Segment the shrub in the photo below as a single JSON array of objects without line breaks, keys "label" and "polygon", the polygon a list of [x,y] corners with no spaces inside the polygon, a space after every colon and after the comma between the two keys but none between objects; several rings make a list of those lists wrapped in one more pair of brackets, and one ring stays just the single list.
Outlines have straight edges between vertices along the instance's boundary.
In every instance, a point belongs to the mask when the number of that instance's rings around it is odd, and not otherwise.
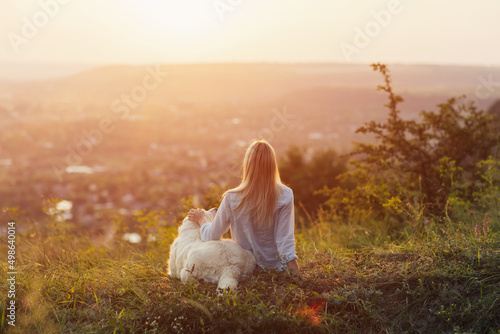
[{"label": "shrub", "polygon": [[353,169],[339,176],[344,185],[353,183],[357,185],[352,189],[339,187],[326,189],[322,193],[330,195],[327,203],[333,212],[349,219],[372,217],[387,220],[388,216],[399,217],[410,215],[419,219],[428,216],[443,217],[446,211],[452,209],[448,205],[451,197],[454,201],[471,202],[484,181],[483,173],[484,161],[488,159],[498,144],[499,127],[493,116],[477,109],[475,102],[467,102],[464,96],[453,98],[438,106],[438,111],[421,111],[419,120],[406,120],[401,117],[398,105],[404,100],[393,92],[389,71],[386,65],[378,63],[371,66],[383,75],[385,83],[377,88],[388,94],[389,103],[385,105],[389,110],[389,116],[385,123],[373,121],[364,124],[356,132],[374,136],[376,141],[369,143],[357,143],[352,153],[350,163]]},{"label": "shrub", "polygon": [[295,146],[291,146],[286,152],[284,157],[280,160],[280,171],[281,177],[284,183],[289,185],[293,189],[295,201],[299,210],[305,210],[306,215],[316,216],[316,213],[328,197],[316,191],[325,187],[334,187],[339,185],[338,176],[346,171],[346,159],[340,156],[332,149],[318,150],[313,153],[311,159],[307,159],[305,150]]}]

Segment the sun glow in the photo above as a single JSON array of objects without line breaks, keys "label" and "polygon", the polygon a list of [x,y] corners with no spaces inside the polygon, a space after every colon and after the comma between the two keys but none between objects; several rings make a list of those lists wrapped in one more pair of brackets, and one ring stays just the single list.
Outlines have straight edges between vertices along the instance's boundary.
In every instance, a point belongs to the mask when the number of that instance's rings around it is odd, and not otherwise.
[{"label": "sun glow", "polygon": [[186,0],[181,1],[165,0],[149,0],[146,2],[142,0],[131,0],[131,9],[138,18],[143,20],[148,25],[168,33],[176,33],[186,35],[191,35],[204,32],[209,27],[214,25],[217,18],[213,9],[209,6],[200,6],[200,1]]}]

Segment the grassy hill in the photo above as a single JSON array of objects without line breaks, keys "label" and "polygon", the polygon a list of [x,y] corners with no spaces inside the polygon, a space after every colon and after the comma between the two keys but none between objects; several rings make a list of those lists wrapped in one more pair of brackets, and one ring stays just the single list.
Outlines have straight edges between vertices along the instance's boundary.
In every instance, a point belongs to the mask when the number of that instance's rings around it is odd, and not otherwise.
[{"label": "grassy hill", "polygon": [[[372,178],[373,165],[366,165],[368,180],[359,172],[356,190],[350,185],[330,194],[327,202],[311,215],[296,197],[296,237],[301,276],[272,272],[257,272],[231,294],[217,297],[214,285],[199,281],[187,285],[165,274],[169,248],[177,234],[177,224],[196,200],[201,207],[217,206],[223,183],[237,182],[245,141],[268,129],[283,167],[283,153],[288,145],[305,145],[290,152],[289,171],[301,181],[340,164],[325,158],[338,156],[323,148],[347,149],[354,130],[367,120],[377,121],[388,117],[369,70],[325,64],[280,65],[267,64],[169,65],[170,77],[132,112],[141,117],[120,120],[111,110],[111,102],[144,81],[145,67],[109,67],[91,70],[72,77],[47,82],[8,84],[0,97],[0,114],[6,117],[0,126],[0,194],[2,198],[0,252],[15,256],[15,264],[1,260],[0,291],[10,292],[15,287],[16,327],[9,325],[11,296],[1,298],[0,333],[404,333],[500,333],[500,272],[499,167],[496,152],[487,127],[464,126],[448,112],[429,125],[460,125],[445,142],[435,141],[416,147],[430,150],[445,147],[443,154],[462,153],[466,147],[455,147],[475,129],[479,143],[467,149],[491,148],[495,156],[478,162],[478,169],[462,177],[454,164],[429,166],[440,174],[431,180],[437,193],[446,195],[445,201],[423,199],[420,174],[405,174],[396,179],[392,171]],[[405,93],[401,117],[412,118],[420,108],[443,102],[456,88],[461,93],[474,92],[478,76],[489,76],[489,68],[394,67],[394,85]],[[92,146],[79,163],[92,173],[74,173],[64,169],[67,150],[91,141],[81,139],[96,130],[102,117],[114,117],[115,129]],[[278,118],[276,108],[289,105],[293,117],[271,131]],[[70,218],[60,219],[56,213],[60,204],[71,207]],[[125,233],[140,233],[141,241],[135,244],[124,240]],[[7,233],[8,221],[15,221],[15,244]],[[52,163],[61,163],[65,177],[57,179]],[[469,124],[490,124],[478,112]],[[326,183],[305,187],[309,197]],[[442,204],[441,210],[425,211],[427,204]],[[395,139],[388,149],[397,152],[399,141]],[[16,270],[15,284],[11,284],[9,271]],[[387,160],[376,158],[371,161],[387,165]],[[293,187],[297,196],[303,182]],[[444,110],[455,110],[450,102]],[[391,181],[394,189],[385,189]]]},{"label": "grassy hill", "polygon": [[[446,226],[427,226],[427,234],[393,237],[381,226],[346,226],[322,217],[309,228],[298,227],[296,233],[299,262],[302,272],[300,277],[277,272],[257,273],[241,284],[236,292],[217,297],[215,285],[201,281],[183,285],[179,280],[168,277],[165,266],[170,245],[176,235],[176,226],[160,224],[144,215],[144,224],[156,227],[156,241],[134,245],[117,239],[97,239],[73,234],[69,227],[59,222],[35,223],[30,231],[17,233],[17,310],[15,327],[8,325],[5,310],[7,298],[2,298],[2,312],[0,332],[13,333],[336,333],[499,333],[500,326],[500,234],[480,225],[479,235],[474,221]],[[4,292],[8,289],[4,268],[0,287]],[[25,222],[18,220],[19,232]],[[4,237],[1,252],[6,253]],[[494,230],[498,232],[498,222],[494,223]],[[8,264],[2,261],[2,269]]]}]

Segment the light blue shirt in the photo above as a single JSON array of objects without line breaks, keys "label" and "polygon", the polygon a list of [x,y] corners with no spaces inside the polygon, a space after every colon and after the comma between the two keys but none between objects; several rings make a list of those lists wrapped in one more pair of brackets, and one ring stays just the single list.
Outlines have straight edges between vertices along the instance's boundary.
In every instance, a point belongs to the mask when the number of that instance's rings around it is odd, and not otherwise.
[{"label": "light blue shirt", "polygon": [[258,265],[264,269],[270,268],[282,270],[287,268],[286,263],[297,258],[295,251],[294,224],[294,215],[293,192],[289,187],[283,186],[283,191],[277,203],[274,213],[273,224],[268,227],[260,228],[254,227],[247,211],[234,212],[239,202],[237,193],[227,193],[220,205],[214,218],[213,222],[207,222],[201,226],[201,238],[203,241],[218,240],[231,228],[231,238],[244,249],[252,251],[256,258]]}]

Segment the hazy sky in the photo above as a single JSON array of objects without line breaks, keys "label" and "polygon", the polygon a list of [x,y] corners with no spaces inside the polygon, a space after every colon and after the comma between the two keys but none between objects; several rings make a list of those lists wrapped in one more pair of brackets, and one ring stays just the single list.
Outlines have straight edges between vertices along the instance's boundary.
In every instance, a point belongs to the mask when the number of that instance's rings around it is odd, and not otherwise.
[{"label": "hazy sky", "polygon": [[0,0],[0,62],[43,62],[60,63],[75,62],[110,63],[195,62],[231,61],[304,62],[314,61],[366,63],[377,61],[389,63],[424,63],[489,65],[500,66],[500,1],[496,0],[362,0],[148,0]]}]

